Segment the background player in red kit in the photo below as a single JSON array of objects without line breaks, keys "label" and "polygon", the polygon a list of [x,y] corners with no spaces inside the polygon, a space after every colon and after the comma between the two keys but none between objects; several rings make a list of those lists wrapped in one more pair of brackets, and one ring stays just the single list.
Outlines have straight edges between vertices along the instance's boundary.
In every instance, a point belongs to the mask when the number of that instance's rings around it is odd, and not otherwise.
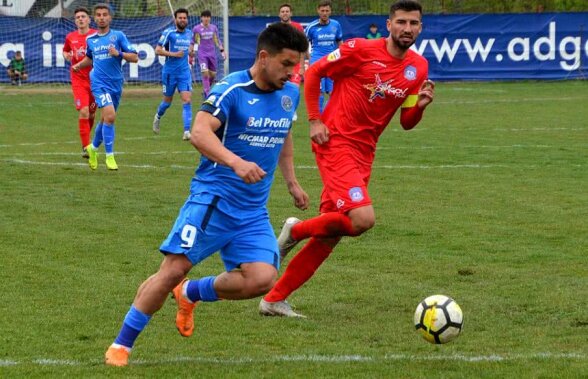
[{"label": "background player in red kit", "polygon": [[[80,136],[82,147],[82,157],[89,158],[84,147],[90,144],[90,133],[93,125],[96,108],[96,104],[90,88],[90,81],[89,74],[92,68],[91,66],[77,71],[70,70],[71,84],[74,97],[75,106],[79,113],[78,123]],[[77,7],[74,12],[75,23],[78,30],[69,33],[66,37],[63,49],[63,55],[66,60],[70,62],[72,66],[81,61],[86,55],[86,37],[96,32],[96,30],[89,28],[90,22],[89,10],[84,7]]]},{"label": "background player in red kit", "polygon": [[[299,23],[291,20],[292,14],[292,8],[289,3],[285,3],[279,6],[279,14],[280,22],[291,25],[298,30],[304,33],[304,27]],[[289,81],[293,83],[299,87],[305,70],[305,60],[308,56],[308,52],[305,53],[300,56],[300,63],[295,66],[292,74]],[[297,121],[297,112],[294,113],[293,121]]]},{"label": "background player in red kit", "polygon": [[[398,108],[401,108],[400,123],[405,130],[413,129],[421,119],[424,110],[434,99],[434,83],[428,80],[428,65],[427,60],[409,48],[415,41],[422,29],[422,9],[420,4],[412,0],[401,0],[391,5],[387,28],[390,34],[386,39],[369,40],[365,39],[352,39],[345,42],[336,50],[309,67],[305,80],[305,96],[309,117],[312,146],[323,183],[320,208],[321,215],[304,221],[291,217],[286,220],[278,239],[281,255],[285,256],[298,242],[307,238],[311,238],[288,265],[286,271],[273,288],[260,302],[260,314],[296,317],[305,317],[293,311],[285,300],[293,292],[305,283],[328,256],[343,236],[358,236],[375,225],[375,212],[367,189],[378,139]],[[328,77],[334,80],[335,86],[332,96],[323,114],[319,112],[320,77]]]}]

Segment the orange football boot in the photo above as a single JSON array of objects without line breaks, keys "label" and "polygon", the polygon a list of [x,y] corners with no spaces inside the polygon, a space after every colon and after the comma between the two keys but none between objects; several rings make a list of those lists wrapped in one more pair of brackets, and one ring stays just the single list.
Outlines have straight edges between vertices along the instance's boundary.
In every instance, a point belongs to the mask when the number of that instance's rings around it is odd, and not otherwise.
[{"label": "orange football boot", "polygon": [[177,304],[178,308],[176,316],[176,326],[180,334],[185,337],[189,337],[193,334],[194,328],[193,311],[198,302],[192,303],[185,299],[182,293],[184,283],[189,279],[185,278],[173,289],[172,293],[175,300]]},{"label": "orange football boot", "polygon": [[119,367],[128,365],[128,361],[130,354],[129,350],[122,346],[118,346],[113,344],[108,349],[105,354],[105,364],[111,366],[119,366]]}]

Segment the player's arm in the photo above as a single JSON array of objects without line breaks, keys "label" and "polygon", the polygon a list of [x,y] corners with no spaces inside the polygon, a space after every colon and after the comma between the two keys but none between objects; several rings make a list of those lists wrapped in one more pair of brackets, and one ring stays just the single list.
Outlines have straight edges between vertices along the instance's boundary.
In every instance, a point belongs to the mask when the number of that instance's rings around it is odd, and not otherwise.
[{"label": "player's arm", "polygon": [[434,100],[434,90],[435,86],[434,82],[427,79],[422,84],[419,89],[417,94],[409,95],[402,104],[400,122],[404,130],[409,130],[415,127],[422,118],[425,108]]},{"label": "player's arm", "polygon": [[293,151],[293,139],[290,130],[285,140],[280,154],[278,164],[279,166],[285,181],[289,192],[294,200],[294,205],[298,208],[304,210],[308,208],[309,204],[309,196],[302,188],[296,178],[294,166]]},{"label": "player's arm", "polygon": [[68,38],[66,38],[62,51],[62,54],[65,60],[69,62],[71,62],[73,56],[72,51],[72,49]]},{"label": "player's arm", "polygon": [[120,38],[119,40],[118,48],[111,45],[109,49],[109,54],[112,56],[121,56],[125,60],[130,63],[138,63],[138,54],[134,48],[131,45],[124,33],[119,33]]},{"label": "player's arm", "polygon": [[218,33],[219,32],[215,31],[213,38],[214,43],[219,50],[224,60],[226,59],[226,54],[222,45],[219,38]]},{"label": "player's arm", "polygon": [[92,59],[87,55],[82,59],[83,60],[72,66],[72,70],[76,72],[82,69],[83,68],[88,67],[92,65]]},{"label": "player's arm", "polygon": [[167,50],[162,46],[161,45],[157,45],[155,49],[155,54],[157,55],[169,57],[174,57],[179,58],[183,57],[184,53],[184,50],[180,50],[176,52],[172,52]]},{"label": "player's arm", "polygon": [[266,176],[266,172],[253,162],[245,161],[224,146],[214,132],[219,129],[221,125],[221,121],[211,114],[205,111],[199,111],[196,116],[191,132],[191,143],[198,151],[212,161],[229,167],[246,183],[250,184],[258,182]]}]

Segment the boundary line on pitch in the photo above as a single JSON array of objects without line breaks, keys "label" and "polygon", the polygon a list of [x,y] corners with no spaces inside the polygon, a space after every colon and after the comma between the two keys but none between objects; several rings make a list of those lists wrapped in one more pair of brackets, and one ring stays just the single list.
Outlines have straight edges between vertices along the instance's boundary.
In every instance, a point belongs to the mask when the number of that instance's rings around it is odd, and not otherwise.
[{"label": "boundary line on pitch", "polygon": [[[469,164],[441,165],[377,165],[373,166],[373,169],[421,169],[425,170],[436,169],[478,169],[501,168],[508,168],[513,166],[501,164],[484,164],[473,163]],[[88,167],[87,163],[81,162],[77,163],[69,162],[58,162],[36,161],[17,159],[0,159],[0,161],[11,163],[30,165],[59,166]],[[125,164],[120,166],[124,172],[124,168],[141,169],[189,169],[194,170],[196,165],[185,166],[183,165],[156,166],[147,164],[140,165],[132,164]],[[314,165],[299,165],[294,167],[301,170],[308,169],[315,170],[318,168]],[[539,167],[536,165],[525,165],[524,168],[534,168]],[[521,168],[521,165],[517,165],[516,168]],[[576,166],[580,167],[583,165],[578,165]]]},{"label": "boundary line on pitch", "polygon": [[[185,357],[181,356],[162,360],[131,359],[130,365],[161,365],[181,363],[206,363],[224,365],[228,364],[235,365],[267,363],[294,362],[325,363],[343,363],[356,362],[361,363],[365,362],[372,363],[395,361],[448,361],[472,363],[485,362],[523,361],[540,359],[545,360],[559,359],[578,360],[588,360],[587,354],[571,352],[564,353],[538,352],[540,353],[502,355],[498,354],[484,355],[466,355],[462,354],[442,355],[388,354],[379,357],[375,356],[355,355],[281,355],[269,358],[254,358],[250,357],[230,358]],[[42,366],[93,366],[102,362],[102,360],[81,361],[44,358],[37,358],[30,361],[21,361],[9,359],[0,359],[0,367],[9,367],[27,364]]]}]

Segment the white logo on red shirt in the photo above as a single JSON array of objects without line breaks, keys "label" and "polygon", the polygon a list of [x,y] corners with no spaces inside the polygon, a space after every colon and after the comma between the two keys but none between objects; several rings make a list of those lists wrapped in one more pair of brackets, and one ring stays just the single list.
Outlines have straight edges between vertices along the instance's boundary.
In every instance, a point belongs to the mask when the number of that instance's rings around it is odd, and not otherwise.
[{"label": "white logo on red shirt", "polygon": [[386,95],[390,95],[399,98],[405,98],[408,88],[403,89],[397,88],[391,85],[393,79],[383,82],[380,78],[379,74],[375,74],[375,83],[369,84],[364,84],[363,87],[369,90],[370,94],[368,101],[373,103],[376,98],[380,98],[385,99]]}]

